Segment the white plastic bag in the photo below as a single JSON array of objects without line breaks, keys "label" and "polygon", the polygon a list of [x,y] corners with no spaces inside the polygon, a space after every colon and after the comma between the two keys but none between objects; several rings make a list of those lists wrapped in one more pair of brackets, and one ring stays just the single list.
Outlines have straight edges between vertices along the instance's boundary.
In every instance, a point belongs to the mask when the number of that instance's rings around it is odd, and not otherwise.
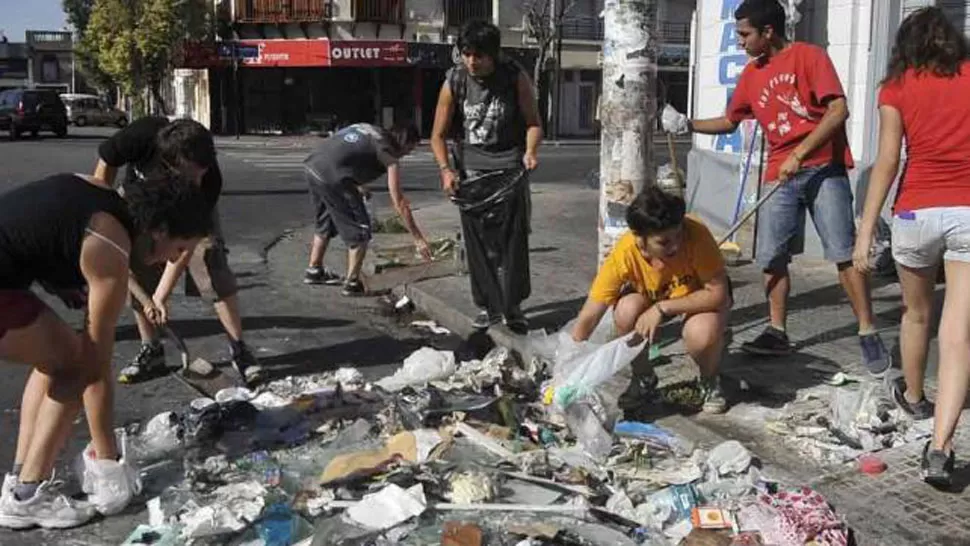
[{"label": "white plastic bag", "polygon": [[594,390],[630,364],[644,348],[646,344],[645,340],[635,345],[630,345],[638,336],[633,333],[600,346],[588,345],[572,359],[562,365],[558,371],[565,374],[560,381],[555,381],[555,402],[561,408],[566,408],[574,401]]},{"label": "white plastic bag", "polygon": [[83,492],[88,494],[90,503],[103,515],[110,516],[121,512],[129,503],[133,497],[141,493],[142,485],[139,472],[126,458],[126,437],[123,430],[115,432],[121,457],[119,461],[97,459],[94,447],[90,442],[81,453],[77,463]]},{"label": "white plastic bag", "polygon": [[375,384],[389,392],[397,392],[409,386],[416,386],[425,384],[433,381],[445,379],[454,374],[457,368],[454,352],[438,351],[429,347],[423,347],[406,358],[402,366],[393,376],[382,379]]}]

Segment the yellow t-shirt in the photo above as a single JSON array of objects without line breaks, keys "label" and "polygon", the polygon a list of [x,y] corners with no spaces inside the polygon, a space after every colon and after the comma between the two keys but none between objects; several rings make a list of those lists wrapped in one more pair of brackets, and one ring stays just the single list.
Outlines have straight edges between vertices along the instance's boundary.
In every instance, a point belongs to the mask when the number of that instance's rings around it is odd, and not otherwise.
[{"label": "yellow t-shirt", "polygon": [[665,266],[660,270],[653,268],[638,248],[635,235],[629,231],[619,239],[606,259],[590,289],[590,297],[596,302],[614,306],[628,285],[630,290],[644,295],[654,302],[683,297],[702,288],[705,284],[723,272],[725,265],[716,242],[708,228],[699,221],[688,216],[684,220],[684,240],[677,255],[665,261]]}]

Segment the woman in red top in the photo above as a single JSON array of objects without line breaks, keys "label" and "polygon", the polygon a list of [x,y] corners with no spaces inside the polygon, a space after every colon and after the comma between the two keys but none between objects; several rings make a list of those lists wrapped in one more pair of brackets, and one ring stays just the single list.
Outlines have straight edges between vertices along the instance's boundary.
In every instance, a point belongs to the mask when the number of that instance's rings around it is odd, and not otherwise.
[{"label": "woman in red top", "polygon": [[879,95],[880,124],[879,151],[872,173],[863,216],[853,258],[856,267],[865,272],[869,267],[869,254],[876,223],[900,165],[903,136],[906,140],[907,158],[893,211],[892,248],[900,280],[904,309],[899,332],[904,377],[892,382],[892,392],[898,406],[921,420],[934,415],[934,405],[926,400],[923,389],[934,288],[939,266],[943,261],[947,282],[944,307],[938,334],[940,351],[934,437],[923,451],[922,466],[925,481],[945,488],[951,484],[954,461],[952,438],[970,382],[970,91],[970,64],[965,39],[935,6],[916,11],[900,25],[887,75]]}]

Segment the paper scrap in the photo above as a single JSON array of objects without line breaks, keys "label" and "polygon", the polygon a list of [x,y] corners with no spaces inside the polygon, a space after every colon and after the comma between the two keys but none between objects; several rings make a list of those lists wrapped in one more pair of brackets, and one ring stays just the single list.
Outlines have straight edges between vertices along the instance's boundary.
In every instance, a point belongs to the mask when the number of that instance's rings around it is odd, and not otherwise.
[{"label": "paper scrap", "polygon": [[164,513],[161,507],[161,501],[159,497],[154,497],[147,502],[147,507],[149,515],[149,525],[152,527],[157,527],[164,524]]},{"label": "paper scrap", "polygon": [[348,517],[353,521],[370,529],[379,530],[389,529],[423,513],[427,507],[427,503],[422,485],[418,484],[406,490],[394,484],[390,484],[380,491],[376,493],[365,495],[361,501],[347,510]]}]

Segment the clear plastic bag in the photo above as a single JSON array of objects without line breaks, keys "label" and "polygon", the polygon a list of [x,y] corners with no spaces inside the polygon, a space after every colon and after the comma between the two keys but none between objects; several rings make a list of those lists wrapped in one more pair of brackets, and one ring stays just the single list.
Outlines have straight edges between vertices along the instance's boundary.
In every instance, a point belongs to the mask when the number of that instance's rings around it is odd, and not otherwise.
[{"label": "clear plastic bag", "polygon": [[571,359],[557,368],[558,377],[554,377],[555,393],[555,403],[561,408],[566,408],[574,401],[592,392],[624,368],[630,365],[636,356],[644,349],[646,342],[641,340],[638,344],[632,344],[637,336],[633,333],[600,346],[588,344]]}]

